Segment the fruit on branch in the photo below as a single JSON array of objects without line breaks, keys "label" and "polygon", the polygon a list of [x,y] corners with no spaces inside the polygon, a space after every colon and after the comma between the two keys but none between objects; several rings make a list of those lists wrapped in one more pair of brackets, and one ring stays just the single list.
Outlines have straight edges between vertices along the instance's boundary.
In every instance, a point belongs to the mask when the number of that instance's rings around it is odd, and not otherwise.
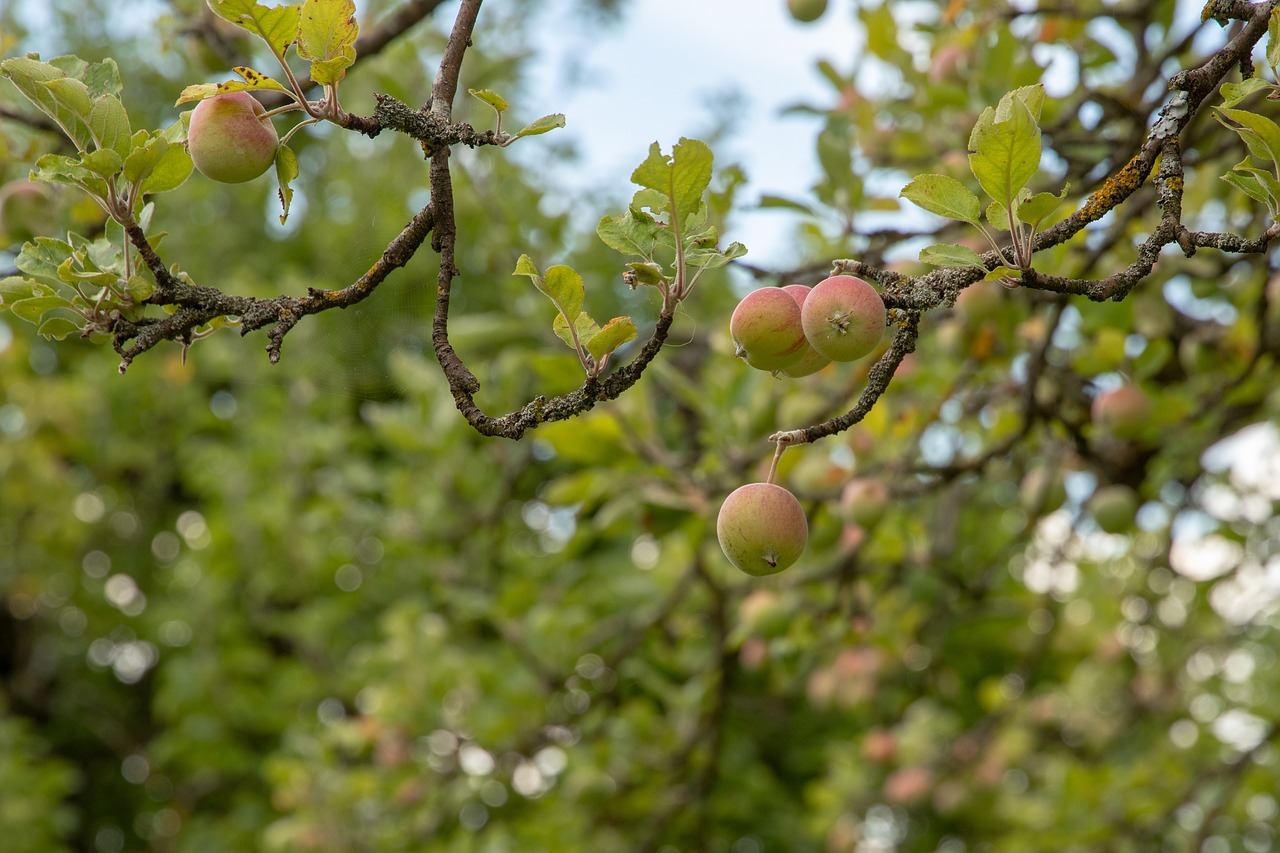
[{"label": "fruit on branch", "polygon": [[843,520],[868,529],[874,526],[883,516],[889,502],[889,490],[884,481],[876,478],[860,477],[850,480],[842,491],[839,506],[840,515]]},{"label": "fruit on branch", "polygon": [[[802,354],[797,361],[781,371],[786,375],[795,378],[806,376],[814,373],[831,363],[830,359],[813,349],[806,339],[802,350]],[[802,311],[804,303],[811,290],[809,286],[801,284],[792,284],[781,288],[793,297]]]},{"label": "fruit on branch", "polygon": [[773,483],[753,483],[739,487],[726,498],[719,512],[716,526],[719,543],[725,555],[737,568],[750,575],[761,576],[777,573],[794,564],[803,552],[808,538],[807,520],[799,502],[790,491]]},{"label": "fruit on branch", "polygon": [[829,0],[787,0],[787,7],[789,12],[794,19],[801,22],[808,23],[818,20],[825,13]]},{"label": "fruit on branch", "polygon": [[1096,428],[1106,434],[1119,438],[1136,438],[1145,428],[1151,413],[1151,403],[1146,394],[1135,385],[1125,384],[1117,388],[1099,393],[1092,402],[1091,410],[1093,422]]},{"label": "fruit on branch", "polygon": [[1087,507],[1100,528],[1105,532],[1115,534],[1129,529],[1133,526],[1139,505],[1138,496],[1132,488],[1121,484],[1114,484],[1099,488],[1088,501]]},{"label": "fruit on branch", "polygon": [[730,332],[735,345],[735,355],[757,369],[769,371],[781,370],[795,363],[803,356],[807,346],[804,331],[801,324],[801,309],[795,299],[781,288],[764,287],[747,294],[735,309],[730,319]]},{"label": "fruit on branch", "polygon": [[262,104],[250,94],[241,91],[224,93],[201,101],[192,112],[188,133],[188,149],[196,168],[208,178],[224,183],[242,183],[262,175],[274,161],[279,142],[277,133]]},{"label": "fruit on branch", "polygon": [[58,223],[51,192],[47,185],[23,180],[14,180],[0,187],[0,247],[31,241],[38,235],[51,236]]},{"label": "fruit on branch", "polygon": [[807,296],[802,312],[802,327],[809,344],[822,355],[839,362],[853,361],[870,353],[879,343],[883,336],[888,314],[882,299],[872,286],[861,279],[846,275],[838,275],[827,278],[815,286]]}]

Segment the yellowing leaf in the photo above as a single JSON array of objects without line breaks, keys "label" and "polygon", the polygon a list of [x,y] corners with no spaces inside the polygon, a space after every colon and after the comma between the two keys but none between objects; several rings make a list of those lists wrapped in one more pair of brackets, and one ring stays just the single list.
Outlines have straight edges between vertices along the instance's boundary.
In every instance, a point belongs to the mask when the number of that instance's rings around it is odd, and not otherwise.
[{"label": "yellowing leaf", "polygon": [[301,8],[297,41],[298,55],[312,62],[311,76],[316,82],[326,86],[336,84],[345,74],[345,70],[354,63],[356,56],[354,45],[359,33],[359,26],[355,18],[355,6],[353,0],[305,0]]}]

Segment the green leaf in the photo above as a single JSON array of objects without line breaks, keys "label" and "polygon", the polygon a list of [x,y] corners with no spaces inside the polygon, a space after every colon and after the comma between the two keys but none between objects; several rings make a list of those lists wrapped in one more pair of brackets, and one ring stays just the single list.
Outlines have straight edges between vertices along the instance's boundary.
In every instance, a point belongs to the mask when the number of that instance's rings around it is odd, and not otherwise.
[{"label": "green leaf", "polygon": [[597,234],[606,245],[626,255],[636,255],[651,260],[661,232],[666,230],[650,215],[635,207],[630,207],[628,211],[616,217],[603,217],[597,227]]},{"label": "green leaf", "polygon": [[635,274],[636,284],[647,285],[656,285],[665,284],[670,281],[662,272],[658,265],[648,262],[634,262],[626,264]]},{"label": "green leaf", "polygon": [[38,296],[17,301],[8,306],[14,315],[33,323],[38,323],[41,317],[50,310],[69,307],[71,302],[63,297],[50,295],[46,296]]},{"label": "green leaf", "polygon": [[[566,317],[577,317],[582,308],[585,296],[585,286],[581,275],[571,268],[563,265],[554,265],[545,271],[543,280],[538,289],[552,299],[559,311]],[[535,279],[535,285],[539,284]]]},{"label": "green leaf", "polygon": [[586,340],[585,345],[588,352],[598,361],[621,346],[637,337],[637,329],[633,321],[628,316],[616,317],[609,321],[597,333]]},{"label": "green leaf", "polygon": [[279,218],[282,225],[287,221],[293,193],[290,183],[299,176],[299,166],[295,153],[287,146],[281,144],[277,150],[275,161],[275,168],[277,179],[279,185],[278,194],[282,207],[282,213]]},{"label": "green leaf", "polygon": [[917,175],[900,193],[899,195],[931,213],[977,225],[981,211],[980,199],[958,180],[949,176],[936,174]]},{"label": "green leaf", "polygon": [[559,338],[571,347],[576,348],[578,342],[595,339],[601,331],[597,323],[585,312],[577,312],[572,331],[564,314],[558,314],[553,323],[553,331]]},{"label": "green leaf", "polygon": [[565,115],[557,113],[541,117],[522,128],[513,135],[516,138],[539,135],[565,126]]},{"label": "green leaf", "polygon": [[1069,189],[1069,185],[1065,185],[1058,195],[1047,192],[1041,192],[1020,201],[1017,210],[1017,216],[1019,220],[1036,228],[1059,208],[1064,200]]},{"label": "green leaf", "polygon": [[356,59],[355,42],[360,31],[355,16],[354,0],[306,0],[302,5],[298,29],[297,48],[299,56],[312,62],[311,75],[313,80],[322,85],[333,85],[339,82]]},{"label": "green leaf", "polygon": [[63,241],[47,237],[37,237],[34,241],[25,243],[14,263],[18,269],[35,279],[55,284],[61,281],[58,272],[59,267],[73,252],[72,246]]},{"label": "green leaf", "polygon": [[94,101],[88,117],[88,121],[91,133],[97,145],[101,148],[114,150],[122,159],[127,157],[132,150],[132,132],[128,115],[121,101],[113,95],[103,95]]},{"label": "green leaf", "polygon": [[[536,278],[540,278],[540,274],[530,258],[527,254],[522,254],[518,260],[513,275],[524,275]],[[538,288],[541,289],[541,284]]]},{"label": "green leaf", "polygon": [[69,335],[82,332],[82,327],[66,317],[56,316],[46,320],[39,325],[37,333],[48,340],[63,340]]},{"label": "green leaf", "polygon": [[212,11],[220,17],[262,38],[278,58],[283,58],[285,50],[298,38],[301,6],[285,6],[267,7],[250,0],[206,0]]},{"label": "green leaf", "polygon": [[1041,114],[1044,97],[1044,88],[1042,84],[1032,84],[1008,92],[1002,97],[996,108],[995,119],[997,123],[1006,121],[1015,114],[1014,105],[1015,100],[1020,100],[1027,108],[1031,114],[1034,121],[1038,123]]},{"label": "green leaf", "polygon": [[657,191],[670,201],[666,209],[670,211],[675,224],[681,223],[687,215],[694,213],[701,203],[702,196],[709,184],[712,174],[713,156],[708,146],[697,140],[682,138],[673,148],[673,156],[663,155],[657,141],[651,144],[648,157],[631,175],[632,183]]},{"label": "green leaf", "polygon": [[155,290],[155,286],[152,281],[140,275],[135,275],[128,280],[126,287],[126,292],[131,299],[139,303],[143,302],[153,294]]},{"label": "green leaf", "polygon": [[108,187],[105,180],[82,163],[81,159],[58,154],[45,154],[36,161],[33,175],[38,180],[53,183],[59,183],[77,187],[104,199],[108,196]]},{"label": "green leaf", "polygon": [[1270,119],[1245,110],[1215,108],[1214,112],[1221,122],[1223,116],[1241,126],[1237,127],[1223,121],[1224,125],[1233,129],[1240,135],[1253,155],[1263,161],[1280,162],[1280,126]]},{"label": "green leaf", "polygon": [[0,305],[8,305],[26,298],[33,296],[38,285],[36,281],[19,276],[8,276],[0,280]]},{"label": "green leaf", "polygon": [[1274,85],[1258,77],[1251,77],[1238,83],[1224,83],[1220,88],[1220,92],[1223,98],[1223,107],[1231,107],[1258,92],[1270,88],[1275,88]]},{"label": "green leaf", "polygon": [[1001,281],[1005,279],[1012,279],[1017,280],[1022,276],[1020,271],[1003,265],[999,265],[992,269],[984,276],[984,280],[989,281]]},{"label": "green leaf", "polygon": [[123,159],[118,152],[110,148],[103,148],[85,154],[79,162],[82,166],[95,174],[108,179],[119,173],[123,165]]},{"label": "green leaf", "polygon": [[[173,190],[183,184],[193,171],[193,162],[186,148],[181,145],[168,145],[150,172],[142,181],[139,188],[142,195]],[[163,138],[158,137],[157,142],[165,142]]]},{"label": "green leaf", "polygon": [[1010,225],[1008,211],[1004,204],[994,201],[987,206],[985,213],[985,217],[989,225],[999,231],[1006,232],[1010,232]]},{"label": "green leaf", "polygon": [[[1017,194],[1037,171],[1042,152],[1041,133],[1034,116],[1023,97],[1009,97],[1007,108],[1009,115],[1001,120],[997,110],[986,108],[974,128],[969,141],[969,163],[973,173],[988,196],[1009,207]],[[1007,103],[1002,98],[1001,107]]]},{"label": "green leaf", "polygon": [[81,82],[80,87],[84,109],[78,110],[64,103],[66,99],[77,100],[71,90],[75,87],[60,86],[60,92],[49,88],[48,84],[53,81],[67,79],[66,72],[52,64],[25,57],[0,60],[0,73],[9,78],[24,96],[49,118],[54,121],[81,151],[88,151],[92,146],[93,138],[87,123],[87,116],[90,106],[87,88]]},{"label": "green leaf", "polygon": [[922,250],[919,255],[919,261],[937,266],[950,267],[977,267],[985,270],[986,266],[977,252],[967,247],[954,244],[934,244]]},{"label": "green leaf", "polygon": [[467,89],[468,93],[490,106],[500,113],[509,108],[509,103],[500,95],[488,89]]},{"label": "green leaf", "polygon": [[1267,205],[1274,219],[1280,214],[1280,181],[1269,170],[1252,167],[1247,160],[1235,166],[1235,171],[1227,174],[1240,174],[1244,177],[1251,177],[1261,189],[1264,195],[1264,199],[1259,199]]},{"label": "green leaf", "polygon": [[1270,16],[1268,28],[1268,41],[1266,49],[1266,59],[1268,66],[1274,70],[1280,65],[1280,8],[1274,9]]},{"label": "green leaf", "polygon": [[1223,181],[1234,187],[1260,203],[1264,204],[1273,212],[1277,211],[1276,200],[1272,198],[1255,176],[1239,171],[1232,171],[1220,177]]}]

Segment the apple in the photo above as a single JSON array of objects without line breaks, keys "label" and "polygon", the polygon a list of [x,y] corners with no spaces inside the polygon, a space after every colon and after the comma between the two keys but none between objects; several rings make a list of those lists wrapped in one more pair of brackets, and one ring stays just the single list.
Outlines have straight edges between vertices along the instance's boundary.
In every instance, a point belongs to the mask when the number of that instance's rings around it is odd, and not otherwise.
[{"label": "apple", "polygon": [[887,312],[880,295],[867,282],[853,276],[837,275],[825,279],[812,288],[805,301],[802,311],[802,327],[809,344],[820,353],[834,361],[845,362],[856,360],[870,353],[879,343],[884,334]]},{"label": "apple", "polygon": [[753,483],[739,487],[726,498],[719,512],[716,525],[718,540],[723,552],[733,565],[749,575],[762,576],[780,572],[796,562],[804,550],[808,537],[807,519],[799,502],[790,491],[773,483]]},{"label": "apple", "polygon": [[[795,378],[811,375],[831,363],[830,359],[813,349],[806,339],[802,354],[796,362],[782,370],[785,375]],[[803,304],[811,290],[809,286],[801,284],[792,284],[781,288],[793,297],[803,312]]]},{"label": "apple", "polygon": [[188,130],[188,149],[196,168],[207,177],[223,183],[242,183],[261,176],[273,163],[279,142],[277,133],[262,104],[249,93],[241,91],[224,93],[201,101],[192,113]]},{"label": "apple", "polygon": [[1151,404],[1149,399],[1141,389],[1131,384],[1127,384],[1114,389],[1099,393],[1092,402],[1091,411],[1093,422],[1100,431],[1119,438],[1135,438],[1143,431],[1147,424],[1151,413]]},{"label": "apple", "polygon": [[808,23],[816,21],[825,13],[829,0],[787,0],[787,8],[793,18],[799,22]]},{"label": "apple", "polygon": [[746,295],[735,309],[730,319],[730,331],[736,348],[735,355],[757,369],[768,371],[779,371],[795,363],[804,355],[807,345],[801,322],[801,309],[792,295],[777,287],[762,287]]},{"label": "apple", "polygon": [[1105,532],[1115,534],[1129,529],[1133,526],[1139,505],[1138,496],[1132,488],[1121,484],[1114,484],[1099,488],[1088,501],[1087,507],[1100,528]]},{"label": "apple", "polygon": [[864,528],[871,528],[882,518],[889,502],[889,490],[884,481],[876,478],[860,477],[849,481],[843,489],[839,504],[839,514],[844,521],[858,525]]}]

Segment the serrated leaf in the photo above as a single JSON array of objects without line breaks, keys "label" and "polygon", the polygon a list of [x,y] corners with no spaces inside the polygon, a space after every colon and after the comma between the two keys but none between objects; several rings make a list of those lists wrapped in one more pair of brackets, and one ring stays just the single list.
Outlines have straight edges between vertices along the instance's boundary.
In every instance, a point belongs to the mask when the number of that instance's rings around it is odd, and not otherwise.
[{"label": "serrated leaf", "polygon": [[603,217],[597,227],[597,234],[606,245],[626,255],[636,255],[648,259],[652,259],[654,248],[659,238],[659,232],[665,230],[650,215],[639,209],[632,207],[626,212],[616,217]]},{"label": "serrated leaf", "polygon": [[[559,338],[571,347],[576,348],[578,342],[594,339],[600,332],[598,324],[585,312],[577,312],[572,331],[564,314],[558,314],[553,322],[553,331]],[[575,343],[575,333],[578,339]]]},{"label": "serrated leaf", "polygon": [[669,200],[669,209],[676,223],[682,222],[686,216],[696,210],[711,179],[714,156],[707,145],[697,140],[682,138],[674,147],[671,157],[662,154],[659,144],[655,142],[650,146],[648,158],[632,173],[631,179],[633,183],[659,192]]},{"label": "serrated leaf", "polygon": [[56,316],[46,320],[39,325],[36,333],[48,340],[62,340],[74,333],[78,334],[82,331],[82,327],[66,317]]},{"label": "serrated leaf", "polygon": [[1010,278],[1014,279],[1018,279],[1021,275],[1020,271],[1003,265],[998,265],[984,276],[984,280],[989,281],[999,281]]},{"label": "serrated leaf", "polygon": [[132,150],[132,132],[127,112],[119,99],[112,95],[103,95],[94,101],[89,114],[89,127],[95,141],[100,148],[113,150],[122,158],[127,157]]},{"label": "serrated leaf", "polygon": [[540,290],[552,299],[559,311],[566,317],[577,317],[581,311],[585,296],[585,286],[581,275],[571,268],[563,265],[554,265],[545,270]]},{"label": "serrated leaf", "polygon": [[1017,210],[1017,216],[1019,220],[1036,228],[1048,217],[1058,210],[1065,198],[1070,185],[1066,185],[1057,195],[1047,192],[1038,193],[1020,201]]},{"label": "serrated leaf", "polygon": [[155,286],[153,282],[143,276],[135,275],[128,280],[125,288],[128,296],[136,302],[141,303],[151,296],[155,290]]},{"label": "serrated leaf", "polygon": [[123,165],[123,159],[117,151],[109,148],[103,148],[86,153],[79,162],[82,166],[95,174],[105,178],[110,178],[119,173]]},{"label": "serrated leaf", "polygon": [[1266,49],[1266,61],[1271,69],[1276,69],[1280,64],[1280,8],[1274,9],[1270,16],[1268,28],[1268,41]]},{"label": "serrated leaf", "polygon": [[586,340],[585,345],[588,352],[598,361],[621,346],[637,337],[637,329],[633,321],[628,317],[623,316],[611,319],[597,333]]},{"label": "serrated leaf", "polygon": [[500,113],[509,108],[509,104],[500,94],[488,89],[467,89],[469,94],[487,104],[496,110]]},{"label": "serrated leaf", "polygon": [[1007,208],[1001,202],[992,202],[987,207],[984,214],[988,224],[997,230],[1005,232],[1010,231],[1010,225]]},{"label": "serrated leaf", "polygon": [[180,94],[175,106],[194,101],[203,100],[221,94],[238,91],[253,91],[262,90],[288,92],[287,88],[274,79],[246,66],[238,66],[232,70],[241,76],[242,80],[229,80],[216,83],[196,84],[185,87]]},{"label": "serrated leaf", "polygon": [[512,136],[516,138],[539,135],[565,126],[565,115],[557,113],[541,117],[523,127]]},{"label": "serrated leaf", "polygon": [[1280,212],[1280,181],[1268,170],[1257,168],[1250,165],[1245,161],[1235,167],[1235,171],[1228,174],[1237,174],[1246,175],[1253,178],[1264,194],[1263,200],[1275,219]]},{"label": "serrated leaf", "polygon": [[14,315],[33,323],[38,323],[41,317],[49,311],[59,308],[69,307],[71,303],[66,299],[59,296],[46,295],[33,297],[16,301],[8,306]]},{"label": "serrated leaf", "polygon": [[123,173],[125,180],[131,183],[137,183],[147,177],[153,170],[170,147],[167,139],[158,136],[142,140],[135,139],[135,147],[123,163]]},{"label": "serrated leaf", "polygon": [[540,278],[540,273],[527,254],[522,254],[519,258],[515,269],[512,275],[524,275],[536,278]]},{"label": "serrated leaf", "polygon": [[1258,77],[1251,77],[1236,83],[1232,82],[1224,83],[1220,88],[1220,92],[1223,98],[1223,107],[1230,107],[1246,99],[1252,95],[1262,90],[1275,87],[1265,80]]},{"label": "serrated leaf", "polygon": [[38,285],[36,281],[19,276],[10,276],[0,279],[0,305],[7,305],[35,295],[35,291]]},{"label": "serrated leaf", "polygon": [[15,260],[15,264],[20,271],[35,279],[50,283],[59,283],[58,267],[74,252],[71,245],[58,239],[46,237],[38,237],[33,241],[24,244],[18,256]]},{"label": "serrated leaf", "polygon": [[1042,111],[1042,107],[1045,95],[1043,84],[1038,83],[1018,88],[1007,93],[1001,98],[996,108],[995,115],[996,122],[1006,121],[1014,115],[1014,100],[1020,100],[1026,106],[1034,121],[1038,122]]},{"label": "serrated leaf", "polygon": [[985,265],[980,255],[975,251],[965,246],[954,244],[934,244],[922,250],[919,254],[919,261],[933,265],[945,267],[976,267],[986,270]]},{"label": "serrated leaf", "polygon": [[313,80],[322,85],[333,85],[339,82],[356,59],[355,42],[360,31],[355,16],[355,6],[353,0],[305,0],[301,8],[297,34],[297,55],[312,62],[311,75]]},{"label": "serrated leaf", "polygon": [[996,110],[988,108],[983,112],[971,135],[969,143],[969,161],[971,170],[988,196],[1010,207],[1014,198],[1037,171],[1042,152],[1041,132],[1032,113],[1021,97],[1012,97],[1008,103],[1009,116],[1003,120],[998,119]]},{"label": "serrated leaf", "polygon": [[1233,129],[1242,137],[1252,154],[1261,160],[1280,163],[1280,126],[1270,119],[1245,110],[1235,109],[1214,109],[1215,116],[1227,118],[1241,127],[1237,127],[1226,122],[1222,123]]},{"label": "serrated leaf", "polygon": [[[22,94],[47,116],[54,121],[81,151],[88,151],[92,146],[92,137],[87,124],[88,106],[81,112],[67,106],[59,97],[58,93],[48,87],[49,82],[66,78],[66,72],[50,63],[24,57],[18,57],[0,61],[0,72],[10,79]],[[81,82],[84,99],[88,103],[88,91]],[[62,98],[70,96],[64,87]]]},{"label": "serrated leaf", "polygon": [[655,285],[668,283],[669,279],[661,271],[656,264],[645,262],[633,262],[626,265],[634,272],[636,284]]},{"label": "serrated leaf", "polygon": [[212,11],[220,17],[262,38],[277,57],[283,57],[285,51],[298,37],[301,6],[285,6],[267,7],[250,0],[206,0]]},{"label": "serrated leaf", "polygon": [[120,75],[119,68],[115,60],[110,57],[99,62],[87,63],[76,72],[68,70],[68,74],[84,82],[92,98],[97,99],[104,96],[112,96],[119,99],[123,89],[123,85]]},{"label": "serrated leaf", "polygon": [[982,211],[979,198],[958,180],[949,176],[936,174],[918,175],[900,192],[900,196],[930,212],[950,219],[976,224]]},{"label": "serrated leaf", "polygon": [[299,165],[295,154],[287,145],[280,145],[277,150],[275,160],[275,168],[278,185],[278,196],[281,202],[282,210],[279,220],[282,225],[287,221],[293,193],[290,183],[299,176]]},{"label": "serrated leaf", "polygon": [[[140,194],[144,195],[169,191],[181,186],[193,172],[194,168],[193,162],[186,148],[180,145],[168,145],[151,171],[140,184]],[[162,138],[157,139],[162,142]]]},{"label": "serrated leaf", "polygon": [[1254,200],[1267,206],[1270,210],[1275,210],[1275,204],[1258,180],[1253,175],[1236,171],[1232,171],[1220,177],[1223,181],[1244,193]]},{"label": "serrated leaf", "polygon": [[73,158],[65,155],[45,154],[36,161],[33,176],[38,180],[75,186],[104,199],[108,196],[108,188],[105,180],[84,165],[79,158]]}]

